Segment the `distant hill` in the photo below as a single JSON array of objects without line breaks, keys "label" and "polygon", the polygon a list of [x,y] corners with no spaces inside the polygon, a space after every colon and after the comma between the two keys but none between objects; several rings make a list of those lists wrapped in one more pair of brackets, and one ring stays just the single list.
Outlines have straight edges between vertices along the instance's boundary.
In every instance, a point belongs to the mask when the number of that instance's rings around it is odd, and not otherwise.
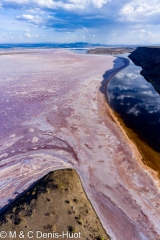
[{"label": "distant hill", "polygon": [[97,48],[101,47],[116,48],[134,48],[138,46],[126,45],[111,45],[96,43],[95,44],[87,42],[75,42],[73,43],[6,43],[0,44],[0,49],[6,49],[23,48]]},{"label": "distant hill", "polygon": [[129,57],[133,62],[136,65],[142,67],[141,75],[149,82],[152,84],[156,91],[160,94],[160,47],[153,46],[151,47],[139,47],[129,55]]},{"label": "distant hill", "polygon": [[98,43],[97,44],[93,44],[86,42],[76,42],[74,43],[23,43],[7,44],[0,44],[0,48],[2,49],[6,49],[21,48],[88,48],[102,46],[105,46]]}]

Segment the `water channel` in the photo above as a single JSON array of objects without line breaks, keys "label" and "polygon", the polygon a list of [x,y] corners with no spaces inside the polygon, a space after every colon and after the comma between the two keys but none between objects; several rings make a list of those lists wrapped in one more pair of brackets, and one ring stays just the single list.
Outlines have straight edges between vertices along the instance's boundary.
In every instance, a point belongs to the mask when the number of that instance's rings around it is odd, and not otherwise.
[{"label": "water channel", "polygon": [[[152,85],[152,84],[146,81],[143,76],[140,75],[141,67],[135,66],[130,59],[130,65],[115,75],[115,77],[108,83],[107,92],[107,97],[111,108],[113,109],[121,124],[125,129],[129,137],[134,141],[142,155],[145,163],[156,171],[160,172],[160,95],[156,91]],[[127,57],[127,55],[124,56]]]}]

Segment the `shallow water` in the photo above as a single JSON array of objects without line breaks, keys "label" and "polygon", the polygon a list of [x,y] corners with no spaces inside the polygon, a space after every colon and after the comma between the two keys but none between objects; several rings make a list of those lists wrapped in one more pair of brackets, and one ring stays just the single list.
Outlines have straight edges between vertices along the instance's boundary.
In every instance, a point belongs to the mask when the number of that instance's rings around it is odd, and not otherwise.
[{"label": "shallow water", "polygon": [[120,72],[109,82],[107,92],[108,100],[111,107],[115,112],[122,125],[124,126],[126,131],[129,136],[136,144],[142,154],[144,158],[145,163],[154,169],[160,172],[160,96],[149,82],[146,81],[140,74],[141,68],[134,65],[130,60],[130,65],[126,68]]}]

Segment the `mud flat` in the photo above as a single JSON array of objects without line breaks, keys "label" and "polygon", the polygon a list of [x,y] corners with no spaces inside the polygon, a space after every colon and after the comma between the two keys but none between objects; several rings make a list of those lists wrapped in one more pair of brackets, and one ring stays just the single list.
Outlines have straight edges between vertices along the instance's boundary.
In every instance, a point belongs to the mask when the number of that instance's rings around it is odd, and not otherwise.
[{"label": "mud flat", "polygon": [[136,49],[131,47],[129,48],[104,48],[101,47],[97,48],[89,49],[87,52],[90,54],[109,54],[113,55],[118,54],[123,54],[129,52],[131,52],[135,50]]},{"label": "mud flat", "polygon": [[127,136],[107,104],[103,90],[103,86],[114,73],[125,66],[124,61],[111,56],[78,55],[60,50],[35,50],[34,54],[30,52],[12,55],[0,55],[0,62],[1,69],[0,76],[0,110],[1,129],[0,134],[1,153],[0,158],[0,178],[1,186],[0,193],[1,197],[0,202],[2,208],[33,183],[49,172],[57,169],[74,168],[79,174],[84,189],[104,227],[112,239],[125,240],[153,239],[160,240],[160,212],[159,201],[160,197],[158,177],[155,172],[148,168],[142,163],[140,154]]}]

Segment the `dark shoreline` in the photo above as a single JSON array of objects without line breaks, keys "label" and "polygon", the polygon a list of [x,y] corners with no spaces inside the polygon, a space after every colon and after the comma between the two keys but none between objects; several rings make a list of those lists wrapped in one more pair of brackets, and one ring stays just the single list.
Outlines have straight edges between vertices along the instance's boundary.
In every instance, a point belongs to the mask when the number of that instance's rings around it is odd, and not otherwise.
[{"label": "dark shoreline", "polygon": [[142,69],[140,73],[146,80],[146,81],[150,82],[158,93],[160,94],[160,48],[148,47],[138,47],[137,49],[128,56],[133,62],[136,65],[142,67]]},{"label": "dark shoreline", "polygon": [[105,74],[103,76],[103,82],[102,80],[100,90],[104,95],[105,93],[105,97],[108,104],[109,104],[107,93],[107,88],[108,84],[118,72],[124,69],[129,66],[130,61],[126,58],[122,57],[117,57],[117,59],[121,59],[124,63],[124,66],[120,67],[114,71],[112,69],[105,72]]}]

